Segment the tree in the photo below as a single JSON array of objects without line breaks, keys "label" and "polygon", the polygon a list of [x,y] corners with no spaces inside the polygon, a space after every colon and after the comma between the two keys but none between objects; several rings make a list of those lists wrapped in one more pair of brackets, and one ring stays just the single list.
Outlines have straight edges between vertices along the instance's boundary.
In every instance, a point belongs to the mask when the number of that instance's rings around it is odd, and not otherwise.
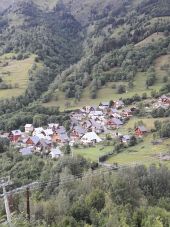
[{"label": "tree", "polygon": [[135,146],[137,144],[137,140],[135,136],[133,136],[130,138],[129,145],[130,146]]},{"label": "tree", "polygon": [[119,85],[117,88],[117,93],[120,94],[121,94],[126,92],[126,86],[124,85]]},{"label": "tree", "polygon": [[71,151],[70,145],[68,144],[66,145],[65,145],[64,149],[64,153],[65,155],[69,155]]},{"label": "tree", "polygon": [[102,210],[104,208],[105,202],[105,196],[103,191],[96,189],[98,190],[94,190],[86,199],[86,202],[89,208],[90,205],[91,208],[95,208],[98,212]]},{"label": "tree", "polygon": [[47,121],[47,116],[42,114],[38,114],[34,116],[33,119],[33,123],[35,127],[39,127],[45,125]]},{"label": "tree", "polygon": [[170,138],[170,122],[166,122],[168,123],[163,123],[161,129],[159,130],[160,136],[160,137],[164,138],[168,137],[166,138]]},{"label": "tree", "polygon": [[91,224],[90,215],[90,211],[86,205],[84,201],[82,202],[80,202],[74,203],[71,209],[71,215],[76,219],[74,220],[81,221],[82,221],[82,220],[87,222],[87,223]]}]

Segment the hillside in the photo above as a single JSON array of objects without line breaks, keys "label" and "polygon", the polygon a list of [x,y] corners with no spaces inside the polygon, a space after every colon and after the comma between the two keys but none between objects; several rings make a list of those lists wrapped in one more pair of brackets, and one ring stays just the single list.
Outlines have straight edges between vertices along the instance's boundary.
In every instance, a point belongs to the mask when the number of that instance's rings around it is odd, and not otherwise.
[{"label": "hillside", "polygon": [[[28,97],[23,98],[31,101],[41,97],[41,101],[47,106],[60,106],[63,110],[66,102],[77,103],[75,107],[87,103],[85,102],[98,103],[100,99],[108,99],[120,97],[126,98],[138,92],[138,84],[141,80],[144,88],[140,88],[140,96],[145,90],[145,85],[148,79],[141,76],[146,74],[150,67],[154,66],[154,62],[159,56],[168,54],[169,36],[169,4],[169,0],[159,1],[153,1],[145,0],[136,2],[132,0],[126,1],[87,1],[70,1],[66,0],[60,1],[40,1],[36,0],[30,1],[20,0],[22,1],[15,1],[13,7],[6,8],[10,5],[11,1],[7,1],[6,4],[0,3],[7,10],[1,15],[0,32],[0,53],[3,54],[15,52],[17,54],[25,54],[25,52],[37,55],[36,61],[43,61],[46,72],[50,68],[47,78],[46,86],[42,85],[40,89],[33,91],[31,86],[28,84],[28,89],[31,87],[31,92],[26,90],[26,94],[35,94]],[[152,84],[147,92],[149,96],[151,91],[158,91],[164,84],[160,81],[154,85]],[[119,87],[123,87],[123,94],[118,94]],[[7,109],[3,105],[2,109]]]}]

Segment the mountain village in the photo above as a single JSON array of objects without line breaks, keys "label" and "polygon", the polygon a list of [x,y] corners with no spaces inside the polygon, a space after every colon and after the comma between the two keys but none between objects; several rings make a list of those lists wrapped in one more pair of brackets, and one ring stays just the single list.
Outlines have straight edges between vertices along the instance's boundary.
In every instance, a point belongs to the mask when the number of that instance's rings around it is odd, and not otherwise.
[{"label": "mountain village", "polygon": [[[68,146],[68,148],[80,145],[87,147],[93,146],[98,143],[105,141],[108,134],[111,138],[115,138],[121,143],[128,144],[132,138],[137,138],[142,137],[149,133],[149,131],[145,125],[139,125],[135,127],[133,133],[129,134],[125,134],[119,133],[119,129],[123,127],[129,119],[133,117],[138,109],[136,105],[129,107],[125,106],[124,102],[121,100],[113,101],[100,103],[98,107],[92,106],[86,106],[78,110],[70,112],[70,125],[68,130],[62,125],[55,123],[49,123],[46,127],[42,126],[36,128],[31,124],[26,124],[24,133],[20,129],[16,129],[10,132],[1,132],[0,137],[3,138],[8,138],[11,142],[23,156],[27,155],[38,154],[44,155],[53,158],[58,158],[64,155],[63,147]],[[170,106],[170,98],[164,95],[157,99],[151,102],[152,108],[150,109],[160,109],[158,108],[168,109]],[[146,109],[149,111],[147,106]]]}]

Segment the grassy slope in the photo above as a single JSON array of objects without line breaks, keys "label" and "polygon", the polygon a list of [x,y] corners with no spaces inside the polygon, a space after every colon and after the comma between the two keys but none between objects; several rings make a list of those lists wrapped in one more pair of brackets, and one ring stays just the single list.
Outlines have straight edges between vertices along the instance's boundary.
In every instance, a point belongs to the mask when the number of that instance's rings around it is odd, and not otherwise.
[{"label": "grassy slope", "polygon": [[97,145],[97,146],[89,148],[80,148],[74,149],[73,147],[72,151],[74,155],[80,155],[87,159],[87,160],[92,161],[98,161],[98,158],[108,152],[111,152],[113,148],[110,146],[103,147],[102,145]]},{"label": "grassy slope", "polygon": [[135,45],[135,47],[143,47],[148,45],[162,40],[165,39],[164,33],[162,32],[158,32],[160,33],[154,33],[143,40]]},{"label": "grassy slope", "polygon": [[[169,151],[170,141],[170,139],[164,141],[159,145],[152,145],[153,135],[154,134],[150,133],[145,137],[143,138],[143,142],[142,142],[135,146],[134,147],[125,149],[125,151],[121,153],[110,158],[108,162],[111,163],[117,162],[121,164],[125,164],[135,162],[143,162],[147,164],[151,164],[153,162],[159,162],[155,155]],[[135,123],[139,121],[141,119],[146,126],[147,127],[149,131],[150,130],[155,127],[154,126],[154,121],[156,120],[160,120],[162,121],[166,119],[163,119],[141,118],[143,119],[132,118],[120,131],[126,133],[133,130]],[[169,161],[168,164],[170,165]]]},{"label": "grassy slope", "polygon": [[[135,146],[130,148],[125,149],[125,150],[117,155],[112,156],[107,162],[111,164],[114,163],[125,164],[140,163],[140,162],[148,165],[154,162],[154,163],[158,163],[160,162],[156,155],[169,151],[170,141],[170,139],[164,141],[159,145],[152,145],[153,135],[154,134],[150,133],[145,137],[143,138],[143,142],[142,142]],[[85,148],[73,149],[73,153],[77,155],[81,155],[89,160],[96,161],[98,161],[99,156],[100,156],[111,151],[112,151],[113,147],[109,146],[105,146],[101,151],[102,145],[96,145],[96,147],[90,148]],[[154,126],[154,121],[157,120],[163,120],[165,119],[161,119],[143,118],[142,119],[136,118],[132,118],[125,126],[120,129],[119,128],[119,132],[126,134],[130,133],[134,132],[134,124],[140,120],[145,124],[149,131],[150,130],[155,127]],[[170,166],[170,161],[166,163]]]},{"label": "grassy slope", "polygon": [[[12,60],[10,59],[12,55],[13,54],[7,54],[9,55],[4,55],[0,57],[0,61],[3,62],[8,62],[8,66],[2,67],[1,65],[0,68],[0,74],[2,78],[6,84],[10,84],[13,86],[16,84],[20,85],[19,86],[19,88],[14,88],[10,89],[0,90],[0,99],[14,97],[21,95],[25,90],[27,88],[28,82],[28,72],[31,68],[34,62],[34,60],[35,56],[33,55],[28,58],[24,60],[16,61],[18,60]],[[11,74],[7,75],[4,75],[5,72],[9,72]]]},{"label": "grassy slope", "polygon": [[[56,93],[58,97],[58,101],[54,101],[54,100],[44,105],[47,106],[60,106],[60,110],[62,110],[66,109],[65,104],[67,101],[71,103],[71,109],[74,109],[79,108],[88,104],[89,105],[97,105],[102,101],[107,101],[113,99],[125,98],[130,97],[136,94],[137,93],[141,96],[145,91],[149,96],[152,90],[158,90],[161,88],[162,84],[163,76],[166,75],[164,71],[159,68],[164,64],[168,64],[169,62],[170,55],[164,55],[166,56],[162,56],[157,59],[156,60],[154,64],[157,76],[157,80],[154,86],[153,86],[146,90],[145,81],[146,81],[146,77],[145,73],[138,73],[135,78],[134,84],[134,88],[126,93],[119,95],[121,94],[116,94],[116,92],[112,87],[113,83],[109,83],[101,89],[98,92],[97,98],[95,99],[91,99],[90,96],[89,88],[86,88],[83,93],[82,96],[81,100],[77,103],[75,103],[74,99],[65,99],[64,93],[60,92],[61,91],[56,91]],[[125,82],[117,82],[116,85],[121,84],[128,84]]]}]

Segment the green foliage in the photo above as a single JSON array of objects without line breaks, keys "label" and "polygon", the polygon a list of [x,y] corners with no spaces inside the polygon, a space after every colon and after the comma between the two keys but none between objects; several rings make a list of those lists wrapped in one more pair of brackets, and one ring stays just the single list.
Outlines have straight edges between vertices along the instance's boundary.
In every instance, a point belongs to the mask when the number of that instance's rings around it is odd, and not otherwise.
[{"label": "green foliage", "polygon": [[105,196],[103,192],[104,191],[99,190],[95,190],[86,198],[86,202],[89,207],[94,208],[99,212],[100,211],[104,208],[105,204]]}]

